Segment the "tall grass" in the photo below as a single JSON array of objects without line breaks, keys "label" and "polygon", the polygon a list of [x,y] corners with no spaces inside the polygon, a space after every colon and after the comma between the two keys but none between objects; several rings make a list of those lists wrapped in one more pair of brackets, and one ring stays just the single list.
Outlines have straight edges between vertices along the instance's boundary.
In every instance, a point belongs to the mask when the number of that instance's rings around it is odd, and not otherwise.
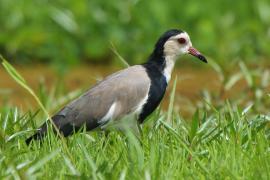
[{"label": "tall grass", "polygon": [[[36,123],[40,118],[44,119],[48,118],[38,112],[23,112],[16,107],[4,106],[0,108],[0,179],[124,179],[226,179],[269,179],[270,165],[269,139],[270,135],[269,126],[270,117],[265,113],[257,113],[256,108],[260,109],[258,102],[243,107],[238,105],[238,101],[230,100],[220,101],[217,107],[211,99],[201,101],[200,106],[191,119],[183,119],[179,113],[174,110],[175,89],[177,84],[177,79],[175,79],[173,88],[170,94],[170,103],[167,111],[156,110],[147,120],[142,129],[143,135],[138,139],[131,131],[124,132],[112,131],[108,134],[101,132],[87,132],[83,129],[74,135],[64,140],[60,138],[50,130],[43,143],[36,141],[29,146],[25,145],[25,139],[31,135],[36,127]],[[255,75],[244,64],[240,64],[243,74],[249,82]],[[256,81],[251,81],[247,90],[253,92],[260,87]],[[21,82],[23,78],[18,76],[15,69],[8,67]],[[256,101],[257,96],[253,96],[253,101]],[[50,98],[43,93],[42,97]]]},{"label": "tall grass", "polygon": [[18,73],[14,67],[10,64],[0,55],[1,62],[3,66],[10,76],[20,85],[25,89],[27,90],[27,92],[31,94],[38,104],[41,109],[45,114],[47,119],[49,119],[50,122],[57,135],[59,136],[62,141],[62,145],[64,146],[65,153],[66,152],[69,156],[73,161],[73,158],[70,152],[67,147],[66,143],[61,134],[58,130],[56,126],[51,118],[51,117],[45,107],[35,93],[27,84],[27,83],[22,76]]},{"label": "tall grass", "polygon": [[41,179],[56,178],[64,179],[68,178],[115,179],[146,179],[150,177],[154,179],[204,178],[226,178],[235,179],[252,178],[269,179],[269,131],[267,127],[270,117],[263,115],[248,116],[246,111],[241,111],[238,107],[228,103],[220,111],[206,115],[197,111],[191,123],[187,123],[187,120],[174,115],[169,124],[164,118],[165,113],[155,112],[144,126],[142,139],[140,141],[131,133],[123,134],[112,130],[106,137],[102,132],[80,132],[67,139],[67,147],[75,161],[71,161],[64,151],[61,140],[50,132],[41,147],[38,141],[28,147],[24,142],[25,138],[33,132],[27,129],[31,120],[36,118],[28,114],[23,114],[15,108],[1,111],[1,117],[0,121],[1,129],[0,174],[2,178],[32,178],[36,177]]}]

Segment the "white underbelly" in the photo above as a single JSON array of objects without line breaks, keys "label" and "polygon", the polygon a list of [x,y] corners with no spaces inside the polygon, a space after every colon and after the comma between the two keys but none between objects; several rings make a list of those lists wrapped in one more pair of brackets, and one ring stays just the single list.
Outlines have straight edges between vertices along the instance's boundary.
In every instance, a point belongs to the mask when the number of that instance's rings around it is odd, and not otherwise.
[{"label": "white underbelly", "polygon": [[124,114],[116,115],[118,106],[119,106],[118,102],[114,102],[111,106],[106,114],[99,122],[101,125],[101,129],[107,129],[112,127],[117,129],[130,128],[136,127],[137,129],[137,121],[139,116],[142,111],[144,106],[146,103],[148,99],[148,93],[138,104],[138,105],[133,108],[130,112],[129,114]]}]

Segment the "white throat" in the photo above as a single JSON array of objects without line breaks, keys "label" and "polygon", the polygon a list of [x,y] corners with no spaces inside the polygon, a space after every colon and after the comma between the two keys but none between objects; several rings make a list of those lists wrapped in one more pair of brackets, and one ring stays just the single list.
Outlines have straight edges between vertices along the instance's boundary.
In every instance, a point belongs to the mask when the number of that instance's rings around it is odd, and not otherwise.
[{"label": "white throat", "polygon": [[171,75],[175,64],[176,58],[176,56],[165,56],[166,65],[164,69],[163,73],[166,79],[166,80],[168,84],[171,78]]}]

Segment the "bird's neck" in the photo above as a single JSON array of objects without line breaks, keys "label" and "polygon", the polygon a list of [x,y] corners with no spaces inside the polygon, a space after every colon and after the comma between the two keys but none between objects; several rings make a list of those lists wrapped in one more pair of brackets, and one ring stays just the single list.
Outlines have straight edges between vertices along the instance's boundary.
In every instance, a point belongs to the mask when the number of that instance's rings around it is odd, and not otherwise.
[{"label": "bird's neck", "polygon": [[163,73],[166,78],[167,83],[170,81],[172,72],[175,64],[176,58],[175,56],[165,56],[165,65],[163,71]]},{"label": "bird's neck", "polygon": [[149,60],[147,64],[151,64],[163,74],[166,79],[166,82],[169,83],[171,76],[177,57],[173,55],[161,56],[155,56],[151,55]]}]

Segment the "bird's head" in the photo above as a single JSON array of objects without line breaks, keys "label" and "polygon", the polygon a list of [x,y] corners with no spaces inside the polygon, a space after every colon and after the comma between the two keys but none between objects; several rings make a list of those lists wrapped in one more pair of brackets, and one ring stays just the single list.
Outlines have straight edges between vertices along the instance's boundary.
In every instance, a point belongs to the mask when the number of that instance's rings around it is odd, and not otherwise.
[{"label": "bird's head", "polygon": [[186,54],[190,54],[196,57],[202,61],[206,63],[207,63],[207,61],[205,57],[197,50],[192,46],[192,43],[189,36],[186,32],[180,30],[174,29],[166,31],[161,37],[160,37],[155,46],[155,49],[152,55],[154,54],[154,56],[169,57],[177,58],[178,56]]}]

